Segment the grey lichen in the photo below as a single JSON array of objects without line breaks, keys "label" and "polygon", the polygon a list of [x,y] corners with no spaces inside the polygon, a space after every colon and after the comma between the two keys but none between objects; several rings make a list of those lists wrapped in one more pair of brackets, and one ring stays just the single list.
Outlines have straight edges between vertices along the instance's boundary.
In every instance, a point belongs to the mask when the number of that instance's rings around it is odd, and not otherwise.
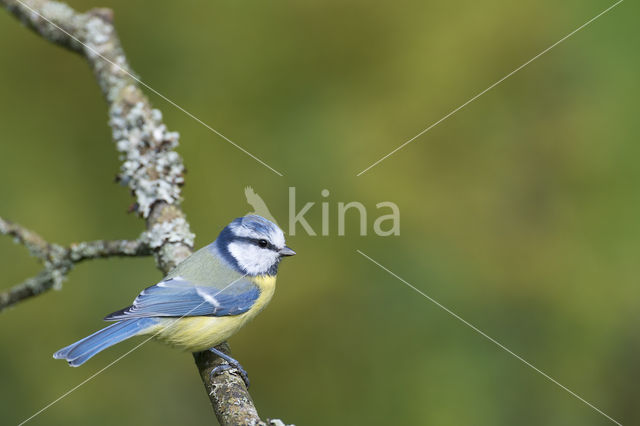
[{"label": "grey lichen", "polygon": [[55,290],[61,290],[63,282],[66,278],[67,273],[71,270],[72,266],[70,263],[68,267],[63,270],[61,268],[57,268],[51,269],[52,288]]},{"label": "grey lichen", "polygon": [[179,136],[178,132],[170,132],[161,121],[161,113],[157,110],[152,110],[143,102],[137,102],[127,112],[121,104],[114,104],[110,111],[110,123],[117,150],[121,153],[122,163],[120,177],[121,182],[130,187],[135,195],[139,212],[143,218],[147,218],[154,203],[161,201],[171,204],[180,203],[180,188],[184,183],[184,168],[180,156],[173,150],[178,146]]},{"label": "grey lichen", "polygon": [[85,40],[86,44],[92,47],[95,51],[89,51],[85,54],[91,58],[95,57],[96,53],[100,53],[100,46],[106,43],[112,38],[113,26],[97,16],[89,19],[86,24],[86,30],[87,32]]},{"label": "grey lichen", "polygon": [[42,5],[42,11],[41,15],[47,17],[48,21],[43,19],[37,14],[32,11],[29,15],[30,23],[38,23],[38,27],[43,36],[59,44],[67,44],[75,50],[80,48],[80,44],[76,41],[72,39],[66,34],[60,31],[58,27],[63,23],[67,23],[71,28],[78,24],[78,18],[73,9],[64,3],[52,1],[48,1]]},{"label": "grey lichen", "polygon": [[152,254],[151,248],[141,239],[135,240],[101,240],[89,242],[73,243],[68,249],[68,256],[71,261],[75,263],[85,260],[98,258],[102,258],[116,256],[146,256]]},{"label": "grey lichen", "polygon": [[153,227],[142,234],[141,238],[150,248],[155,249],[159,248],[168,243],[183,243],[193,247],[195,235],[191,233],[187,222],[184,218],[179,217],[169,221],[156,223]]},{"label": "grey lichen", "polygon": [[295,426],[295,424],[291,424],[289,425],[283,422],[282,420],[278,419],[269,419],[267,424],[270,426]]}]

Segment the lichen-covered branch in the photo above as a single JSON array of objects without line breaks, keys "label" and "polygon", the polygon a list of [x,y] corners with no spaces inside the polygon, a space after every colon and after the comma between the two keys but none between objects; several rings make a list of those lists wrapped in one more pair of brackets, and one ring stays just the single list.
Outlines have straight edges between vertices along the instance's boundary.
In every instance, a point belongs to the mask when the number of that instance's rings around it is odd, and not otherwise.
[{"label": "lichen-covered branch", "polygon": [[70,260],[75,263],[85,260],[118,256],[122,257],[127,256],[147,256],[152,254],[152,249],[148,242],[142,239],[135,240],[101,240],[77,243],[72,243],[68,249],[68,255]]},{"label": "lichen-covered branch", "polygon": [[[106,99],[109,109],[109,122],[116,148],[121,154],[122,163],[118,181],[130,189],[136,201],[132,207],[147,222],[147,230],[140,240],[152,250],[160,270],[166,273],[192,253],[194,236],[179,205],[181,188],[184,182],[184,169],[181,158],[174,150],[178,144],[179,134],[167,130],[160,111],[152,108],[148,100],[139,87],[142,82],[132,73],[114,27],[112,11],[105,9],[94,9],[84,13],[78,13],[64,3],[45,0],[0,0],[2,4],[22,22],[46,39],[80,54],[87,60]],[[209,351],[194,355],[218,420],[223,426],[240,424],[247,425],[264,424],[260,419],[242,380],[229,372],[217,375],[211,380],[208,374],[211,365],[222,361]]]},{"label": "lichen-covered branch", "polygon": [[56,253],[57,247],[51,245],[47,242],[38,234],[19,225],[6,220],[0,217],[0,234],[7,235],[13,237],[15,242],[22,244],[30,251],[31,255],[44,262],[50,259],[51,256]]},{"label": "lichen-covered branch", "polygon": [[45,241],[40,235],[17,224],[6,220],[0,217],[0,233],[13,237],[15,242],[23,245],[28,248],[31,254],[43,263],[44,269],[37,276],[30,278],[6,291],[0,293],[0,311],[22,301],[45,292],[53,288],[59,288],[67,274],[71,271],[75,263],[90,259],[120,256],[146,256],[152,253],[150,246],[145,240],[122,240],[106,241],[102,240],[89,242],[75,243],[69,247],[65,247]]},{"label": "lichen-covered branch", "polygon": [[[214,403],[213,407],[218,419],[221,424],[238,425],[266,425],[260,419],[249,393],[244,391],[245,387],[244,381],[239,376],[231,375],[230,380],[220,381],[213,381],[209,380],[210,374],[213,369],[225,362],[221,358],[209,356],[210,352],[205,351],[192,354],[197,365],[207,393],[212,401],[217,401],[220,405],[225,407],[225,411],[221,413]],[[228,344],[224,343],[216,347],[228,355],[232,355]]]},{"label": "lichen-covered branch", "polygon": [[22,301],[45,292],[53,288],[58,288],[68,270],[60,269],[45,269],[36,276],[28,279],[21,283],[14,286],[0,294],[0,311],[12,306]]}]

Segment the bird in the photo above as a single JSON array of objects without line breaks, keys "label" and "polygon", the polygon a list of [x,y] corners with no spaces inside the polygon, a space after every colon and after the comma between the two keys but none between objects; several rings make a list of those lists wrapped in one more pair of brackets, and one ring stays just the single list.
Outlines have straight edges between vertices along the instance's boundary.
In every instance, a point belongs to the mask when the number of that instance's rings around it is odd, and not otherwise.
[{"label": "bird", "polygon": [[130,306],[107,315],[104,319],[114,323],[54,353],[53,358],[66,360],[70,366],[78,367],[101,351],[133,336],[145,335],[185,351],[196,352],[208,350],[227,361],[214,369],[211,376],[231,368],[238,371],[248,388],[249,382],[247,373],[238,361],[214,347],[225,341],[259,313],[270,301],[274,293],[279,264],[282,259],[296,254],[286,243],[283,231],[272,222],[258,215],[248,215],[233,220],[220,233],[215,241],[197,251],[180,263],[159,282],[142,290]]}]

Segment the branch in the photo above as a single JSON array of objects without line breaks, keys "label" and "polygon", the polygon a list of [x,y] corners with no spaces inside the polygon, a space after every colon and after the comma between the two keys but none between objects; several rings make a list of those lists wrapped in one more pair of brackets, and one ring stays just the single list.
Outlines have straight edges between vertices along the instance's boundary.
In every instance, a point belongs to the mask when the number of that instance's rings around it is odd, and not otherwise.
[{"label": "branch", "polygon": [[[136,200],[133,208],[146,220],[147,230],[141,238],[153,252],[159,269],[165,274],[192,253],[194,235],[190,231],[185,215],[180,208],[180,188],[184,183],[182,158],[173,150],[178,144],[179,134],[167,131],[160,110],[152,109],[148,100],[137,85],[141,84],[152,90],[138,79],[131,70],[113,25],[113,13],[107,9],[94,9],[82,14],[75,11],[66,4],[47,0],[0,0],[5,7],[26,25],[46,39],[80,54],[85,57],[92,69],[109,107],[110,124],[114,141],[123,161],[119,175],[119,182],[129,187]],[[209,351],[194,354],[201,376],[220,425],[263,425],[242,379],[228,371],[209,379],[211,367],[223,361]],[[228,350],[228,346],[220,345],[221,350]]]},{"label": "branch", "polygon": [[[223,425],[264,425],[259,417],[250,395],[245,390],[245,385],[243,380],[239,377],[235,375],[231,375],[234,381],[209,381],[211,371],[219,365],[226,362],[217,356],[210,356],[211,352],[206,351],[192,354],[198,367],[202,381],[213,405],[214,410],[219,421]],[[217,346],[218,349],[229,355],[232,355],[227,342]],[[218,407],[224,407],[224,412],[220,412]]]},{"label": "branch", "polygon": [[131,257],[148,256],[153,253],[146,241],[140,239],[136,240],[101,240],[86,242],[74,243],[68,248],[70,260],[76,263],[81,261],[101,258],[105,258],[117,256],[122,257]]},{"label": "branch", "polygon": [[0,311],[29,298],[39,295],[53,288],[60,288],[63,280],[73,267],[75,263],[90,259],[120,256],[149,256],[152,252],[147,243],[141,240],[130,241],[126,240],[106,241],[102,240],[89,242],[76,243],[67,248],[45,241],[40,235],[17,224],[8,221],[0,217],[0,234],[12,236],[15,242],[23,245],[28,248],[31,254],[42,262],[45,268],[37,276],[30,278],[0,294]]},{"label": "branch", "polygon": [[52,245],[48,243],[39,235],[17,224],[8,221],[0,217],[0,234],[7,235],[13,237],[15,242],[22,244],[28,249],[33,256],[44,262],[49,261],[59,251],[58,246]]},{"label": "branch", "polygon": [[53,288],[59,288],[64,277],[68,271],[57,269],[53,270],[45,269],[36,276],[28,279],[21,283],[16,285],[0,294],[0,312],[7,308],[12,306],[24,300],[45,292]]}]

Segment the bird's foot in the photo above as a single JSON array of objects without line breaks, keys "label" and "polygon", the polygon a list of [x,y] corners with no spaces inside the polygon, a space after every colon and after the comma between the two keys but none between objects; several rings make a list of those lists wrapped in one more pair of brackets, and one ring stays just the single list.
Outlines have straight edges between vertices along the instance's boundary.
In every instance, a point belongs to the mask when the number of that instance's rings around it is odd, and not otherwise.
[{"label": "bird's foot", "polygon": [[212,370],[210,374],[210,381],[215,376],[229,370],[235,370],[240,376],[243,380],[248,390],[250,385],[250,381],[248,375],[246,371],[238,361],[233,358],[214,348],[210,348],[209,351],[224,359],[228,363],[219,365]]},{"label": "bird's foot", "polygon": [[230,364],[225,363],[218,366],[213,369],[210,374],[210,380],[212,380],[214,376],[218,375],[228,370],[234,370],[239,373],[245,384],[248,390],[250,385],[250,381],[246,372],[240,365],[235,366]]}]

